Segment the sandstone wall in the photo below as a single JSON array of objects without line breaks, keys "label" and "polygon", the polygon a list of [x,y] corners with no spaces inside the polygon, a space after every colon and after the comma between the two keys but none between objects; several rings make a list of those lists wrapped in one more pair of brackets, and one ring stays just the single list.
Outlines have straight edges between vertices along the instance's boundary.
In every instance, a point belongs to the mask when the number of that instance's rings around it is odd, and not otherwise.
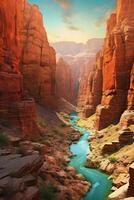
[{"label": "sandstone wall", "polygon": [[85,72],[85,76],[82,79],[80,83],[80,87],[79,91],[78,100],[77,107],[78,105],[78,112],[82,113],[83,118],[84,117],[88,117],[95,113],[96,107],[101,101],[102,89],[102,54],[100,51],[97,55],[96,60],[92,59],[94,60],[90,61],[88,65],[90,70]]},{"label": "sandstone wall", "polygon": [[[53,96],[55,89],[55,53],[53,49],[49,46],[47,39],[46,33],[44,28],[41,14],[39,11],[37,6],[32,6],[28,4],[26,0],[5,0],[0,3],[0,72],[0,123],[7,126],[13,127],[20,131],[26,135],[31,135],[34,129],[34,135],[38,132],[38,128],[36,124],[36,114],[34,101],[28,96],[30,91],[31,95],[37,99],[38,95],[41,103],[45,105],[49,102],[51,105],[51,97]],[[20,66],[24,76],[24,87],[23,89],[23,77],[20,71]],[[28,90],[28,92],[26,92],[24,88]]]},{"label": "sandstone wall", "polygon": [[130,75],[134,60],[134,16],[133,17],[134,1],[132,0],[117,0],[117,7],[116,14],[112,14],[108,21],[106,38],[104,43],[103,54],[103,94],[101,104],[102,105],[98,107],[96,112],[97,116],[96,126],[98,130],[106,127],[108,125],[119,120],[121,115],[126,108],[127,110],[127,96],[129,88],[130,82]]},{"label": "sandstone wall", "polygon": [[72,102],[73,98],[73,90],[72,85],[73,87],[72,81],[71,70],[69,65],[61,58],[60,58],[57,64],[56,71],[56,94],[59,98],[63,98],[70,102]]},{"label": "sandstone wall", "polygon": [[[117,0],[117,4],[116,13],[112,13],[107,23],[107,30],[103,48],[99,57],[97,55],[97,59],[100,63],[99,65],[99,75],[97,79],[99,84],[94,84],[98,91],[95,93],[94,89],[93,91],[93,87],[89,87],[88,91],[88,95],[86,95],[89,99],[93,99],[90,97],[95,95],[95,98],[91,101],[87,101],[87,105],[88,111],[86,117],[90,116],[95,110],[97,104],[101,104],[97,107],[96,114],[97,118],[96,123],[96,128],[100,130],[104,128],[112,123],[117,122],[120,118],[123,112],[127,109],[133,109],[134,100],[133,93],[133,71],[132,67],[134,62],[134,17],[133,13],[134,7],[134,0]],[[98,98],[96,94],[101,94],[100,90],[102,93],[101,102],[100,97],[94,106],[94,103]],[[94,78],[89,78],[91,82],[91,80],[95,80],[97,78],[90,73],[89,76]],[[95,73],[97,73],[98,67],[96,67]],[[101,86],[101,80],[102,82],[102,89]],[[87,86],[89,84],[89,80],[88,82]]]},{"label": "sandstone wall", "polygon": [[55,103],[54,99],[55,91],[55,77],[56,63],[55,52],[53,48],[49,46],[46,31],[44,27],[42,14],[40,13],[39,9],[36,5],[32,5],[28,4],[26,0],[24,1],[23,2],[22,12],[23,22],[21,32],[21,70],[24,77],[24,85],[25,87],[28,91],[36,100],[37,101],[46,106],[51,106]]}]

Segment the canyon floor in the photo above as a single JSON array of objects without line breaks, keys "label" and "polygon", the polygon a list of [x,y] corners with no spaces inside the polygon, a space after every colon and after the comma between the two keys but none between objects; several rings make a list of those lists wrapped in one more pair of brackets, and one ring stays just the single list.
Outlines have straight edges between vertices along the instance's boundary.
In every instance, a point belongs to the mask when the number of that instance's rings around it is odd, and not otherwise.
[{"label": "canyon floor", "polygon": [[[8,199],[15,200],[33,200],[44,199],[49,200],[53,199],[62,200],[81,200],[89,189],[90,189],[91,185],[81,174],[77,174],[76,170],[68,165],[69,162],[72,155],[69,150],[70,143],[77,141],[82,134],[70,127],[68,114],[64,112],[59,112],[57,113],[49,109],[45,109],[37,104],[37,115],[38,125],[40,128],[41,135],[37,138],[32,138],[26,139],[17,134],[14,130],[3,126],[0,127],[0,166],[1,164],[0,173],[0,200],[4,200]],[[120,124],[112,125],[101,131],[96,131],[94,128],[95,114],[87,119],[81,118],[77,121],[78,125],[85,128],[91,132],[89,139],[90,145],[90,153],[87,158],[86,167],[95,168],[109,174],[109,178],[113,181],[113,186],[112,190],[113,192],[122,186],[126,185],[129,180],[129,168],[134,160],[134,143],[128,144],[116,151],[110,153],[108,147],[106,152],[103,152],[105,144],[117,143],[120,129],[121,129]],[[132,133],[134,130],[134,124],[128,127]],[[122,199],[121,197],[116,199]]]},{"label": "canyon floor", "polygon": [[67,166],[70,159],[69,145],[80,137],[80,133],[75,131],[68,125],[67,125],[60,120],[54,112],[50,110],[46,110],[40,106],[37,106],[38,114],[38,124],[41,130],[41,136],[37,139],[34,138],[30,139],[26,139],[19,136],[15,134],[13,130],[5,127],[0,126],[0,166],[1,164],[0,173],[0,200],[12,199],[13,200],[33,200],[42,199],[49,200],[53,199],[62,200],[71,200],[82,199],[83,195],[90,189],[90,184],[86,182],[83,176],[79,174],[77,174],[74,168]]}]

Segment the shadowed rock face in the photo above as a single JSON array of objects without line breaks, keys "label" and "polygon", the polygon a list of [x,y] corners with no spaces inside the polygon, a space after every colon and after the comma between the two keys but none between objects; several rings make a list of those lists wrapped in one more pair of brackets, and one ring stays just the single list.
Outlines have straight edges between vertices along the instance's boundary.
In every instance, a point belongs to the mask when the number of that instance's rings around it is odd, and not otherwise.
[{"label": "shadowed rock face", "polygon": [[[100,51],[97,55],[96,60],[96,62],[93,58],[93,60],[89,62],[90,68],[90,70],[86,72],[84,77],[82,79],[80,83],[80,86],[78,98],[78,111],[81,112],[84,117],[88,117],[95,113],[96,107],[101,101],[102,89],[102,56]],[[91,69],[92,67],[92,71]]]},{"label": "shadowed rock face", "polygon": [[130,110],[134,110],[134,63],[131,71],[130,80],[130,87],[128,93],[128,109]]},{"label": "shadowed rock face", "polygon": [[33,131],[33,127],[37,132],[37,127],[35,122],[36,116],[34,101],[32,99],[28,99],[24,96],[23,87],[23,78],[19,70],[19,66],[21,50],[20,45],[20,31],[22,19],[21,16],[21,11],[22,1],[18,4],[16,0],[6,0],[1,2],[0,7],[0,31],[1,29],[0,36],[0,92],[0,119],[1,123],[7,126],[11,125],[19,130],[25,134],[29,134]]},{"label": "shadowed rock face", "polygon": [[67,101],[72,102],[73,96],[72,79],[71,74],[71,70],[68,64],[61,58],[61,60],[60,58],[57,64],[56,73],[56,95],[59,97],[65,98]]},{"label": "shadowed rock face", "polygon": [[55,53],[53,49],[49,45],[47,39],[46,33],[43,26],[42,17],[36,6],[31,6],[24,0],[16,1],[18,0],[3,0],[0,5],[0,72],[0,119],[1,123],[12,126],[18,129],[25,134],[31,134],[34,128],[35,135],[38,131],[38,128],[36,124],[36,114],[34,102],[25,91],[23,87],[23,77],[20,71],[20,62],[21,64],[21,69],[23,73],[25,86],[36,99],[38,95],[40,102],[45,105],[49,102],[51,105],[51,97],[54,93],[55,81]]},{"label": "shadowed rock face", "polygon": [[[77,99],[79,99],[78,94],[78,92],[80,97],[81,96],[80,94],[81,92],[83,97],[83,93],[80,88],[80,92],[78,87],[82,88],[81,84],[83,85],[84,80],[85,82],[85,77],[89,71],[92,71],[93,65],[92,67],[92,63],[95,58],[96,54],[102,47],[103,39],[99,38],[92,38],[94,39],[89,39],[86,44],[82,43],[68,42],[61,42],[53,43],[52,45],[55,49],[57,53],[57,60],[62,57],[65,62],[68,63],[69,70],[71,74],[69,75],[72,80],[72,91],[70,91],[70,93],[73,92],[72,100],[71,104],[72,102],[75,106],[77,103]],[[59,79],[61,74],[59,70],[56,71],[59,72],[58,78],[59,76]],[[65,77],[68,79],[70,77]],[[61,69],[64,70],[64,69],[65,68]],[[84,75],[84,79],[83,77]]]},{"label": "shadowed rock face", "polygon": [[53,98],[54,98],[55,92],[55,75],[56,65],[55,52],[53,48],[49,46],[49,44],[47,39],[47,35],[43,24],[43,20],[42,15],[36,5],[31,5],[26,2],[28,1],[24,1],[22,9],[23,25],[22,23],[21,34],[21,70],[24,77],[24,85],[32,96],[38,101],[42,104],[46,106],[52,106],[55,102]]}]

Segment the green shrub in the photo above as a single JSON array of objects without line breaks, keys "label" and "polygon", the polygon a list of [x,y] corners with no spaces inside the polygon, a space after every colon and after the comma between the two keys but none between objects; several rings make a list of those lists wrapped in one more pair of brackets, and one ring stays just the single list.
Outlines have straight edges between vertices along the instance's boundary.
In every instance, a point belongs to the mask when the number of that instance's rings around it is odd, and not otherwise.
[{"label": "green shrub", "polygon": [[64,123],[62,124],[61,125],[62,128],[67,127],[67,124]]},{"label": "green shrub", "polygon": [[121,129],[118,127],[116,127],[115,130],[118,131]]},{"label": "green shrub", "polygon": [[63,116],[66,118],[64,119],[69,119],[71,118],[67,115]]},{"label": "green shrub", "polygon": [[9,140],[7,135],[3,133],[0,133],[0,147],[3,147],[8,145],[9,144]]},{"label": "green shrub", "polygon": [[27,155],[27,152],[25,148],[20,146],[16,149],[16,153],[19,154],[21,154],[23,156]]},{"label": "green shrub", "polygon": [[72,141],[73,141],[74,137],[74,136],[68,133],[67,138],[67,140]]},{"label": "green shrub", "polygon": [[110,162],[114,163],[118,161],[117,157],[114,156],[110,156],[109,159]]},{"label": "green shrub", "polygon": [[40,200],[56,200],[56,189],[53,185],[49,184],[50,185],[42,185],[40,189]]}]

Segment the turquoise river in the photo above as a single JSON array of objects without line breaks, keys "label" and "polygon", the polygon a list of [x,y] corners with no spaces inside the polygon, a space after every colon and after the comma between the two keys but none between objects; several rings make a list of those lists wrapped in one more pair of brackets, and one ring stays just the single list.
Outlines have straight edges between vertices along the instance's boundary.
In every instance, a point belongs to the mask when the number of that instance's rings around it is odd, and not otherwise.
[{"label": "turquoise river", "polygon": [[90,136],[90,132],[84,128],[81,127],[76,124],[78,123],[76,123],[78,119],[77,112],[76,114],[75,112],[70,114],[70,123],[72,126],[73,127],[82,133],[82,134],[81,138],[77,142],[70,145],[70,150],[73,155],[69,164],[71,166],[75,167],[78,173],[82,174],[85,178],[87,181],[91,182],[92,186],[92,187],[88,193],[87,191],[86,197],[85,195],[84,200],[106,200],[110,191],[112,186],[112,182],[109,180],[107,175],[103,173],[98,170],[93,169],[84,167],[87,159],[87,156],[90,152],[90,147],[88,141],[88,137]]}]

